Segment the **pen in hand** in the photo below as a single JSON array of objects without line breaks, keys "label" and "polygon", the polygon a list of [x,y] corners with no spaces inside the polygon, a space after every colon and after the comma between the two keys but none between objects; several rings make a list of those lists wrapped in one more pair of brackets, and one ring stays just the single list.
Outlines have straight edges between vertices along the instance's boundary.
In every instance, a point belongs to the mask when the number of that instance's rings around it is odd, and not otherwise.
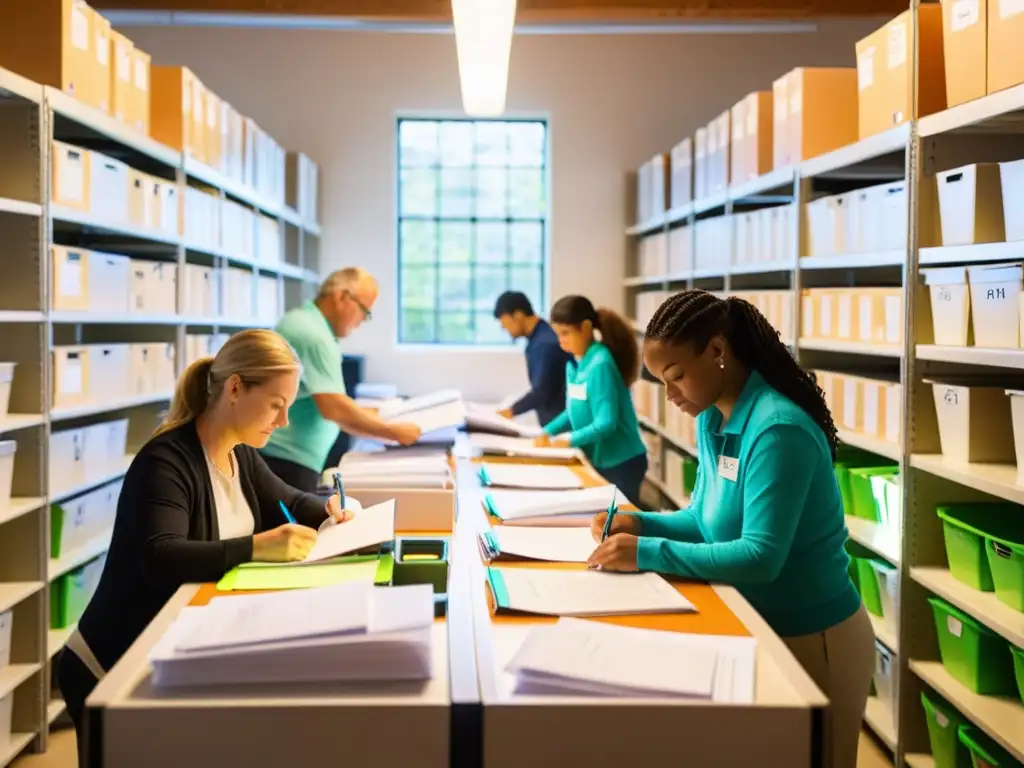
[{"label": "pen in hand", "polygon": [[280,508],[288,524],[297,524],[296,520],[289,510],[287,506],[282,499],[279,503]]},{"label": "pen in hand", "polygon": [[[605,523],[603,527],[601,538],[601,543],[605,542],[611,531],[614,516],[617,511],[617,488],[614,489],[612,501],[607,511]],[[600,564],[590,567],[598,571],[602,569]]]},{"label": "pen in hand", "polygon": [[333,472],[333,481],[335,490],[339,497],[339,505],[343,510],[345,507],[345,494],[341,474],[340,472]]}]

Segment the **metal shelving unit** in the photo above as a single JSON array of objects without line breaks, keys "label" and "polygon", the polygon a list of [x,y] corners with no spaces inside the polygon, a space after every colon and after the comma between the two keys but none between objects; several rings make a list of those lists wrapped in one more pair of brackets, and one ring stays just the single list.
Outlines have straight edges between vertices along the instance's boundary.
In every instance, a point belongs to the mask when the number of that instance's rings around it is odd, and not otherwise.
[{"label": "metal shelving unit", "polygon": [[[954,247],[935,246],[934,174],[970,163],[1024,159],[1024,84],[898,127],[817,158],[731,189],[724,200],[702,201],[627,230],[632,267],[640,239],[695,219],[699,210],[731,215],[734,201],[777,192],[792,181],[797,210],[792,264],[785,278],[794,295],[794,328],[800,329],[801,292],[804,288],[883,285],[902,288],[903,344],[894,347],[796,338],[794,351],[804,367],[857,371],[898,371],[902,390],[902,436],[899,445],[840,429],[841,441],[899,463],[902,487],[901,536],[893,536],[867,521],[848,518],[850,537],[899,568],[899,617],[895,635],[880,621],[875,622],[876,637],[895,654],[896,708],[890,714],[876,698],[869,701],[864,722],[891,752],[896,766],[933,767],[920,693],[936,691],[1019,761],[1024,762],[1024,708],[1019,699],[977,696],[955,681],[939,662],[935,623],[927,598],[939,595],[1017,646],[1024,647],[1024,615],[1002,604],[990,593],[981,593],[956,581],[950,573],[936,505],[950,502],[997,499],[1024,505],[1024,488],[1014,464],[972,464],[942,456],[928,375],[945,372],[1010,373],[1024,369],[1024,350],[937,346],[933,344],[928,296],[918,270],[923,266],[1024,261],[1024,243],[1016,242]],[[843,191],[896,179],[907,180],[907,242],[904,250],[807,258],[805,205],[829,190]],[[736,268],[725,264],[716,276],[691,270],[662,279],[628,279],[623,287],[629,307],[638,291],[698,287],[735,292]],[[662,427],[645,420],[643,428],[664,434]],[[777,270],[778,264],[768,264],[762,274]]]},{"label": "metal shelving unit", "polygon": [[[266,200],[246,188],[53,89],[43,88],[0,68],[0,236],[4,249],[4,279],[0,284],[0,361],[17,362],[9,415],[0,419],[0,439],[18,441],[12,501],[0,507],[0,612],[13,612],[12,663],[0,671],[0,699],[14,692],[12,740],[0,746],[0,768],[9,764],[24,750],[45,751],[50,727],[66,710],[54,688],[51,664],[73,629],[50,630],[50,587],[54,580],[105,553],[112,533],[108,528],[56,558],[50,558],[51,504],[63,502],[121,479],[130,464],[132,450],[147,438],[170,398],[170,391],[52,408],[54,345],[87,343],[175,342],[175,376],[183,370],[187,332],[218,333],[268,325],[268,321],[218,317],[193,318],[180,314],[52,311],[50,245],[55,242],[177,265],[180,278],[185,264],[202,263],[221,271],[234,264],[253,271],[253,306],[257,306],[257,277],[268,276],[277,281],[278,307],[289,309],[315,294],[320,272],[320,228],[315,222],[304,222],[295,211]],[[51,205],[51,144],[54,139],[96,150],[176,185],[181,200],[187,185],[199,182],[216,188],[217,194],[279,221],[283,262],[262,264],[252,256],[186,242],[181,236],[98,220],[94,215]],[[49,452],[51,430],[100,423],[115,417],[129,419],[128,456],[93,469],[85,478],[50,477]],[[186,280],[178,279],[177,307],[186,307]]]}]

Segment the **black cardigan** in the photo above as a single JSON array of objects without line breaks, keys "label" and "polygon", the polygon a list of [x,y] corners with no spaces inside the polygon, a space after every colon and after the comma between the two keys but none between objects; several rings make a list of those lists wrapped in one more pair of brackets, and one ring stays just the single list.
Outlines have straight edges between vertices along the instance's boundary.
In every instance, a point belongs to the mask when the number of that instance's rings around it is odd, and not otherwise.
[{"label": "black cardigan", "polygon": [[[79,623],[79,631],[102,667],[108,671],[133,643],[177,589],[185,583],[216,582],[231,568],[252,559],[253,539],[249,536],[220,541],[216,509],[208,465],[193,421],[151,439],[136,456],[126,474],[118,502],[112,540],[100,582]],[[283,500],[299,523],[316,528],[326,518],[325,498],[303,493],[284,483],[269,469],[255,449],[241,444],[234,449],[242,490],[254,516],[254,531],[258,533],[287,523],[278,503]]]}]

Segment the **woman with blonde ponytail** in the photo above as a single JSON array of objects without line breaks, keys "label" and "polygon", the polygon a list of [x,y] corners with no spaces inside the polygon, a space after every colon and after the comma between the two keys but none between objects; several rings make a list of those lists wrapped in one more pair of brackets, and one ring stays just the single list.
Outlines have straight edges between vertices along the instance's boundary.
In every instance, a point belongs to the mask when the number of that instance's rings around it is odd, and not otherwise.
[{"label": "woman with blonde ponytail", "polygon": [[339,524],[352,517],[337,495],[326,498],[300,492],[282,482],[265,464],[259,453],[275,429],[287,424],[287,413],[299,387],[300,366],[292,349],[282,337],[271,331],[248,329],[231,337],[216,356],[197,360],[180,376],[167,419],[136,455],[126,475],[118,503],[112,541],[100,583],[58,663],[58,680],[81,743],[84,702],[101,677],[115,664],[181,584],[218,581],[233,567],[249,561],[282,562],[303,560],[314,544],[319,526],[329,517]]}]

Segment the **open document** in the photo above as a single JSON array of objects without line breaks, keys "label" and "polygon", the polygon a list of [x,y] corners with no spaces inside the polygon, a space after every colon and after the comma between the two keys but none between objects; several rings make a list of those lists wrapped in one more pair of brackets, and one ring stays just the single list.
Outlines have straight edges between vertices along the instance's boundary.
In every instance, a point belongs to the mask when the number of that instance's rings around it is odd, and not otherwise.
[{"label": "open document", "polygon": [[562,570],[543,568],[492,568],[488,568],[488,582],[497,610],[556,616],[591,616],[660,613],[696,613],[694,606],[671,584],[656,573],[621,574],[594,570]]},{"label": "open document", "polygon": [[520,525],[541,526],[556,525],[565,526],[588,525],[594,514],[607,510],[616,499],[621,500],[625,497],[612,484],[597,487],[562,491],[504,490],[492,491],[484,496],[484,504],[488,512],[506,525]]},{"label": "open document", "polygon": [[554,461],[574,461],[580,459],[581,453],[578,449],[567,447],[537,447],[531,438],[515,437],[484,433],[472,433],[470,437],[470,445],[476,452],[487,455],[491,455],[530,458]]},{"label": "open document", "polygon": [[523,527],[497,526],[478,535],[482,554],[488,561],[498,561],[512,559],[524,559],[553,562],[586,563],[597,546],[589,528],[577,527],[554,528],[550,527]]},{"label": "open document", "polygon": [[526,488],[556,490],[578,489],[583,487],[583,481],[570,467],[522,464],[485,463],[481,464],[480,475],[483,484],[492,487]]},{"label": "open document", "polygon": [[313,589],[215,599],[205,607],[186,607],[150,655],[156,687],[174,687],[371,680],[422,680],[431,678],[431,628],[434,620],[432,588],[427,584],[379,589],[361,582]]},{"label": "open document", "polygon": [[392,499],[357,512],[352,519],[344,523],[337,523],[330,517],[321,524],[315,544],[304,560],[297,562],[267,564],[267,567],[294,566],[298,564],[315,564],[341,556],[356,553],[392,541],[394,537],[395,501]]},{"label": "open document", "polygon": [[449,443],[454,440],[455,430],[465,424],[466,409],[458,390],[443,390],[431,394],[409,398],[402,401],[383,405],[378,412],[379,417],[390,423],[403,422],[416,424],[420,429],[424,438],[428,440],[437,433],[444,433],[444,437]]},{"label": "open document", "polygon": [[557,623],[535,626],[504,670],[515,678],[515,693],[625,697],[677,697],[736,704],[748,704],[753,702],[756,642],[752,637],[727,637],[698,635],[627,627],[563,617]]}]

